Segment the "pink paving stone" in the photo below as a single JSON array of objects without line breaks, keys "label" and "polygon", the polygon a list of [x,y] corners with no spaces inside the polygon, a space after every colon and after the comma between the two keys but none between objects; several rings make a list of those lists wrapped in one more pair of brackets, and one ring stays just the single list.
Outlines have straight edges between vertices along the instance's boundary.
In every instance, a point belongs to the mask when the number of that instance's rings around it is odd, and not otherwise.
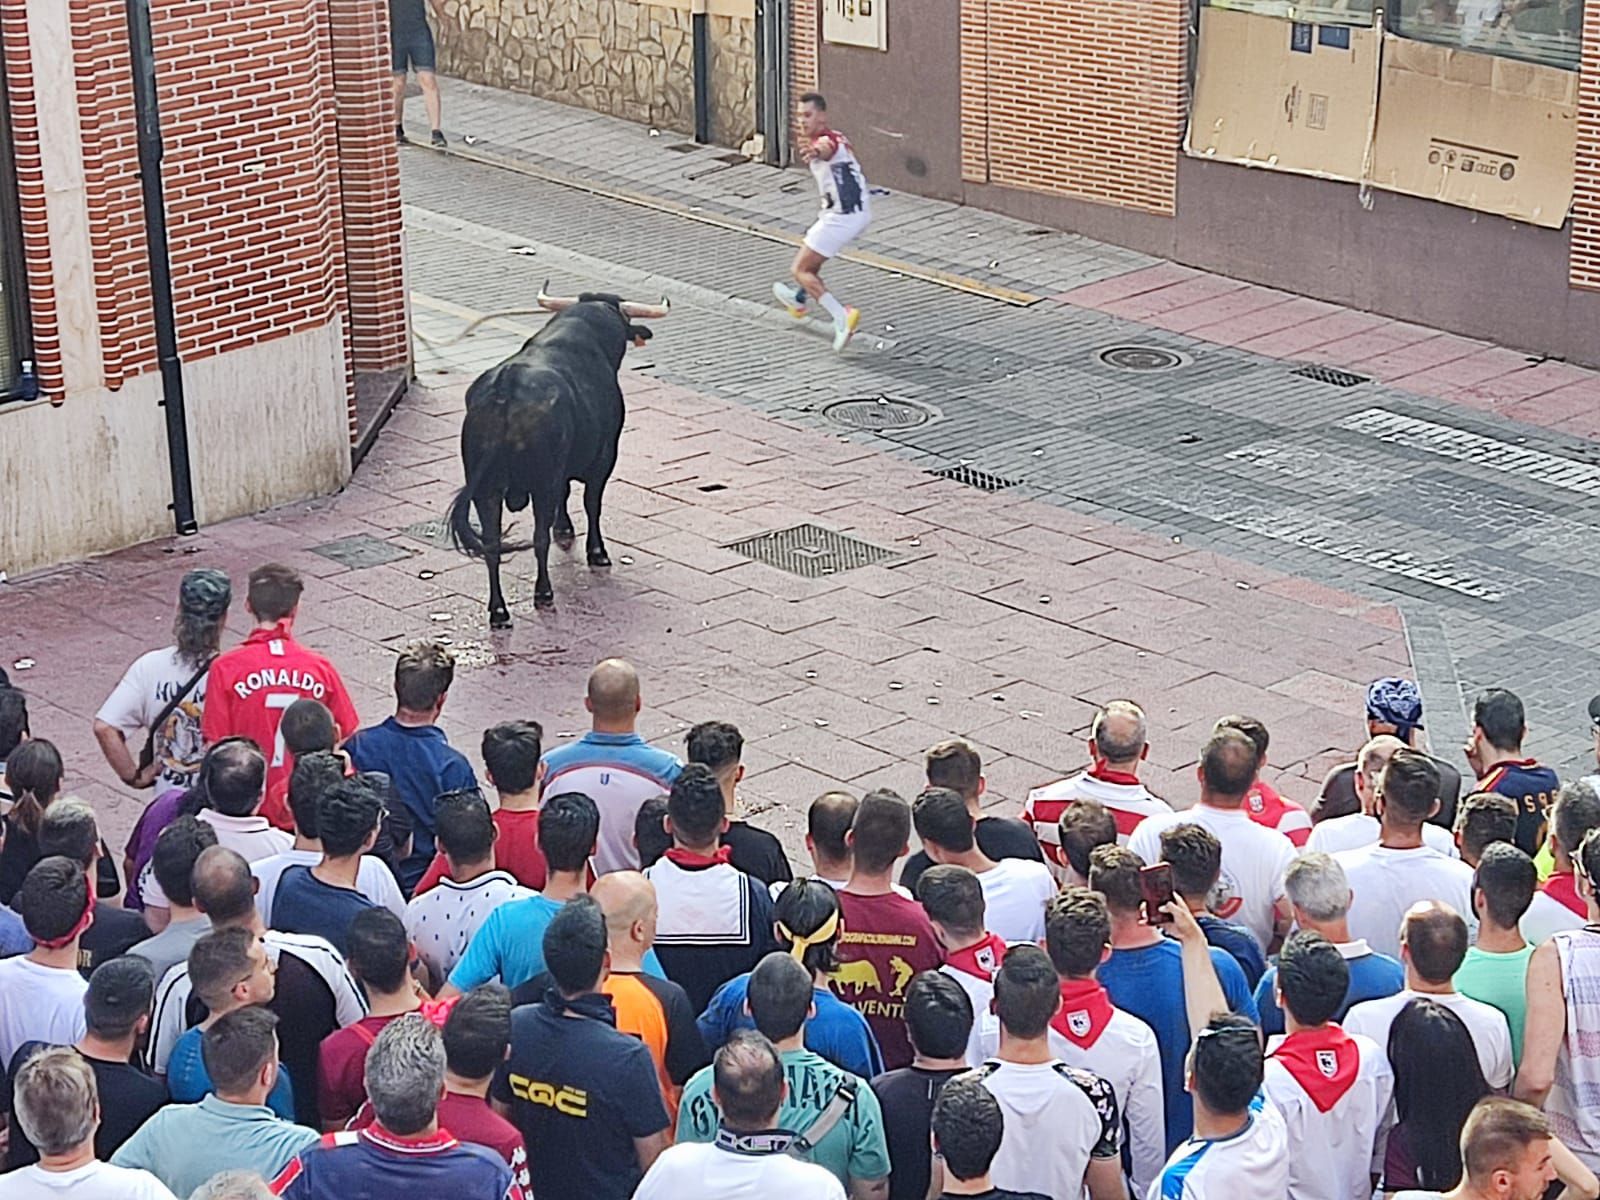
[{"label": "pink paving stone", "polygon": [[1313,348],[1377,328],[1385,324],[1385,318],[1372,314],[1343,309],[1264,336],[1239,343],[1239,348],[1270,356],[1281,357],[1296,357]]},{"label": "pink paving stone", "polygon": [[1524,369],[1528,364],[1526,356],[1518,352],[1497,348],[1487,348],[1473,354],[1414,372],[1390,377],[1386,381],[1401,389],[1428,394],[1437,394],[1454,387],[1471,386]]},{"label": "pink paving stone", "polygon": [[1212,324],[1188,330],[1193,336],[1224,345],[1237,346],[1252,340],[1303,325],[1310,320],[1340,312],[1336,306],[1304,297],[1288,297],[1274,304]]},{"label": "pink paving stone", "polygon": [[1400,326],[1393,322],[1385,322],[1374,327],[1313,347],[1299,356],[1310,361],[1343,366],[1380,355],[1390,353],[1435,335],[1432,331]]},{"label": "pink paving stone", "polygon": [[1489,347],[1487,343],[1441,334],[1351,364],[1353,369],[1383,381],[1388,381],[1432,367],[1470,356]]},{"label": "pink paving stone", "polygon": [[1148,321],[1151,325],[1174,332],[1186,332],[1273,307],[1289,298],[1283,293],[1272,289],[1250,286],[1227,294],[1152,316]]},{"label": "pink paving stone", "polygon": [[1154,315],[1244,289],[1247,285],[1242,282],[1211,275],[1204,275],[1101,306],[1101,311],[1137,320],[1144,320]]},{"label": "pink paving stone", "polygon": [[1099,308],[1108,303],[1198,277],[1203,273],[1175,263],[1165,262],[1153,266],[1119,275],[1055,295],[1050,299],[1082,307]]}]

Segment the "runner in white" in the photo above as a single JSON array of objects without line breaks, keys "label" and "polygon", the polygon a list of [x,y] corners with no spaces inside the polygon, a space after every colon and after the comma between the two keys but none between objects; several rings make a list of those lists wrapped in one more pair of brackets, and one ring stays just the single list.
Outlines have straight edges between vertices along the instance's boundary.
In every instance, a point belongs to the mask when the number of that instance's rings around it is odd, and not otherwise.
[{"label": "runner in white", "polygon": [[856,331],[860,320],[859,310],[844,306],[829,292],[820,275],[823,265],[863,234],[871,221],[869,189],[847,137],[829,127],[826,100],[814,91],[800,97],[799,114],[803,136],[800,151],[811,170],[821,194],[822,212],[808,231],[791,269],[793,280],[774,283],[773,293],[795,319],[806,316],[808,299],[815,299],[834,322],[834,351],[842,351]]}]

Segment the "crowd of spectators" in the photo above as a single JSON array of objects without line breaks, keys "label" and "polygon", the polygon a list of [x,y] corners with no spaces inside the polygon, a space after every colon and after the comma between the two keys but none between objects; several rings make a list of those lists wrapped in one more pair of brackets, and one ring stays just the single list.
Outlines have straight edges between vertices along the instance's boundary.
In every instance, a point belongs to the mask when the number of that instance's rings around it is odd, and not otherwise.
[{"label": "crowd of spectators", "polygon": [[[1386,677],[1367,689],[1365,744],[1302,807],[1266,777],[1270,731],[1249,715],[1223,716],[1196,751],[1192,794],[1159,796],[1141,780],[1151,728],[1135,700],[1107,702],[1093,717],[1083,768],[1035,788],[1014,814],[988,792],[979,749],[957,736],[927,749],[918,791],[824,792],[806,811],[805,862],[741,814],[743,735],[726,719],[694,725],[679,754],[639,735],[644,688],[627,661],[601,661],[586,683],[590,732],[554,747],[534,719],[507,720],[481,732],[482,781],[438,723],[456,679],[449,647],[416,641],[395,657],[393,715],[363,727],[334,664],[294,638],[302,581],[288,566],[253,570],[244,601],[254,627],[240,646],[222,647],[232,581],[206,568],[183,577],[172,643],[135,661],[95,717],[92,734],[116,776],[151,795],[117,862],[90,806],[68,795],[60,750],[29,718],[27,696],[0,675],[0,1094],[6,1120],[0,1200],[352,1200],[410,1194],[469,1200],[792,1197],[796,1200],[1080,1200],[1491,1200],[1597,1200],[1600,1189],[1600,775],[1565,780],[1527,755],[1523,704],[1503,689],[1477,697],[1468,744],[1441,758],[1428,747],[1416,685]],[[1600,760],[1600,696],[1589,708]]]}]

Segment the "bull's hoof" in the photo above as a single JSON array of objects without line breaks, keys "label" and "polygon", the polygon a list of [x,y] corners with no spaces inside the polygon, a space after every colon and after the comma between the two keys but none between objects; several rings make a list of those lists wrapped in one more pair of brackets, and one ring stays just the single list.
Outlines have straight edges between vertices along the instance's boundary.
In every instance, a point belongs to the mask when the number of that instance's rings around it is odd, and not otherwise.
[{"label": "bull's hoof", "polygon": [[554,603],[554,599],[553,590],[534,591],[534,602],[536,607],[543,608],[553,607]]},{"label": "bull's hoof", "polygon": [[597,550],[592,549],[587,552],[587,562],[592,567],[609,567],[613,564],[606,549],[602,548]]},{"label": "bull's hoof", "polygon": [[495,630],[502,630],[511,628],[513,624],[509,610],[503,608],[498,610],[490,610],[489,617],[490,629]]},{"label": "bull's hoof", "polygon": [[552,538],[557,545],[564,550],[570,550],[575,540],[575,532],[573,528],[569,527],[565,529],[552,529]]}]

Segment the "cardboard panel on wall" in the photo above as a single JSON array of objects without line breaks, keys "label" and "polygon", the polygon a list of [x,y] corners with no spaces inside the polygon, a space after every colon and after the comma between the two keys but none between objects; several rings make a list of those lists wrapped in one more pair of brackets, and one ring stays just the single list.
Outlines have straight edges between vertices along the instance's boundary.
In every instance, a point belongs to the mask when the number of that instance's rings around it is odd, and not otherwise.
[{"label": "cardboard panel on wall", "polygon": [[1554,228],[1561,227],[1572,201],[1579,73],[1386,34],[1371,182],[1375,186]]},{"label": "cardboard panel on wall", "polygon": [[1192,156],[1347,181],[1359,180],[1374,113],[1378,76],[1378,35],[1370,28],[1299,23],[1252,12],[1206,7],[1202,9],[1193,101],[1184,150]]}]

